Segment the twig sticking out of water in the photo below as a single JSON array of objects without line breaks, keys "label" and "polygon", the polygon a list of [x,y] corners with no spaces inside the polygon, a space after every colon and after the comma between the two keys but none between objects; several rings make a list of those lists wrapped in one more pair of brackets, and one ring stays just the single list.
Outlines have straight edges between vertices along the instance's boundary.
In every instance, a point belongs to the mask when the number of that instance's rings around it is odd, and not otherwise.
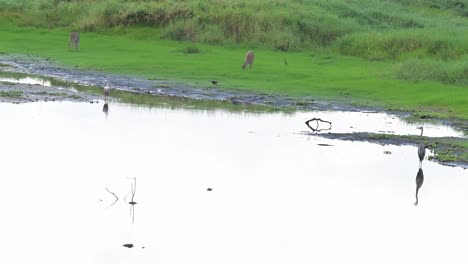
[{"label": "twig sticking out of water", "polygon": [[[313,118],[309,120],[304,123],[314,132],[319,132],[325,130],[331,130],[332,126],[332,123],[329,121],[323,120],[319,118]],[[328,123],[329,124],[329,128],[321,129],[319,129],[320,124],[319,121],[324,123]],[[310,122],[313,122],[311,121],[316,121],[316,127],[314,128],[310,126]]]},{"label": "twig sticking out of water", "polygon": [[134,223],[135,211],[135,205],[138,203],[134,201],[134,197],[136,193],[136,178],[129,178],[134,180],[134,183],[131,184],[131,190],[124,199],[126,201],[127,196],[131,193],[130,192],[132,193],[131,201],[129,202],[127,202],[131,205],[130,208],[130,214],[132,217],[132,224]]},{"label": "twig sticking out of water", "polygon": [[112,192],[107,188],[105,189],[116,198],[116,199],[109,207],[114,205],[119,199],[116,195],[116,194]]},{"label": "twig sticking out of water", "polygon": [[134,197],[136,192],[136,178],[132,178],[134,179],[134,183],[132,183],[131,194],[132,192],[131,202],[130,200],[129,204],[134,205],[138,203],[134,201]]}]

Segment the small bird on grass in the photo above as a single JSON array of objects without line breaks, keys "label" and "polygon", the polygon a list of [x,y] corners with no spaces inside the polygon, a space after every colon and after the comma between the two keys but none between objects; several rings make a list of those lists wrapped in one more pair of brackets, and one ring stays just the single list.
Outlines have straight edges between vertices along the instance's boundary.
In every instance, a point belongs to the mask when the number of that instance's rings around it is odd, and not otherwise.
[{"label": "small bird on grass", "polygon": [[213,80],[210,82],[214,85],[218,84],[218,81],[214,80]]}]

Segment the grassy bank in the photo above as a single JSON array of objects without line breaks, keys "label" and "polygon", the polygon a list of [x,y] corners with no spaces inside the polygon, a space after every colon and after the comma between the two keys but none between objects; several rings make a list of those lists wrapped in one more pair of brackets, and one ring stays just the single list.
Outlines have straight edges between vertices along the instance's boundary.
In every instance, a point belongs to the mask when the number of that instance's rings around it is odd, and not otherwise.
[{"label": "grassy bank", "polygon": [[[363,0],[349,2],[330,0],[313,0],[227,1],[221,0],[149,1],[96,0],[74,1],[48,0],[0,0],[0,52],[38,55],[68,66],[136,75],[152,79],[173,79],[208,87],[211,80],[219,80],[219,87],[245,89],[254,91],[329,99],[340,99],[352,104],[371,105],[433,113],[437,116],[468,119],[468,15],[465,1],[447,0],[409,1]],[[82,31],[81,52],[67,50],[68,30]],[[241,65],[246,49],[254,49],[256,53],[255,69],[242,72]]]},{"label": "grassy bank", "polygon": [[[385,61],[369,61],[362,58],[337,54],[331,51],[319,50],[286,53],[264,49],[257,49],[254,70],[242,70],[241,66],[245,49],[234,47],[230,48],[197,44],[198,53],[186,53],[187,47],[195,45],[191,43],[157,39],[153,40],[140,39],[112,34],[82,33],[82,49],[78,52],[67,50],[67,32],[63,30],[52,30],[11,26],[3,29],[0,38],[0,52],[9,53],[31,54],[51,59],[57,63],[84,69],[94,69],[118,73],[130,74],[152,79],[171,79],[184,81],[203,86],[209,86],[211,80],[220,80],[219,87],[245,89],[262,92],[330,99],[341,98],[349,103],[368,105],[381,105],[394,108],[402,108],[421,111],[434,111],[446,116],[468,118],[468,88],[458,85],[451,85],[430,81],[402,81],[393,78],[390,73],[395,64]],[[155,33],[153,29],[143,28],[134,28],[131,34],[138,35],[148,31]],[[288,65],[283,64],[286,58]]]}]

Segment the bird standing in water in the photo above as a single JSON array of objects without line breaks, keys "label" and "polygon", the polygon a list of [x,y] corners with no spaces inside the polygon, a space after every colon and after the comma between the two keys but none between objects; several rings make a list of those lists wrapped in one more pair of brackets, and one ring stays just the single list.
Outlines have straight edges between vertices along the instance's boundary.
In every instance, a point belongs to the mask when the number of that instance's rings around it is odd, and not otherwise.
[{"label": "bird standing in water", "polygon": [[107,100],[108,95],[109,97],[110,88],[107,82],[105,86],[103,89],[104,96],[105,96]]},{"label": "bird standing in water", "polygon": [[423,127],[416,128],[421,130],[420,139],[418,146],[418,155],[420,162],[420,168],[422,165],[422,161],[424,160],[425,154],[425,147],[423,143],[422,144]]}]

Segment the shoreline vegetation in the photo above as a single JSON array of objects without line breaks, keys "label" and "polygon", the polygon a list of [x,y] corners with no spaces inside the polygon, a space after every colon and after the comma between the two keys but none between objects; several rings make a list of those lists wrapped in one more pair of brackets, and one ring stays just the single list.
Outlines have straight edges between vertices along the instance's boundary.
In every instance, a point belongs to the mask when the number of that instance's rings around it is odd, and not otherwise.
[{"label": "shoreline vegetation", "polygon": [[[216,80],[222,89],[243,89],[255,92],[297,96],[310,96],[320,99],[341,100],[353,105],[376,106],[392,109],[423,113],[440,118],[468,119],[468,7],[464,1],[448,0],[413,1],[403,0],[390,1],[362,0],[350,2],[317,0],[225,1],[221,0],[151,1],[93,0],[76,1],[70,0],[0,0],[0,32],[0,54],[32,54],[70,67],[134,75],[150,79],[168,79],[205,87],[211,85],[211,80]],[[74,30],[81,31],[81,51],[67,50],[68,32]],[[247,49],[254,49],[256,57],[252,70],[241,70],[242,61]]]},{"label": "shoreline vegetation", "polygon": [[[18,80],[24,77],[30,77],[49,82],[50,86],[24,84],[5,81],[0,81],[0,102],[25,103],[42,101],[47,102],[59,102],[66,101],[99,103],[99,99],[102,99],[102,87],[97,86],[81,85],[71,82],[66,82],[43,76],[33,76],[26,74],[0,71],[0,76]],[[132,91],[112,90],[110,97],[106,102],[117,102],[149,107],[198,109],[211,111],[221,109],[225,111],[257,113],[264,113],[280,111],[285,115],[288,108],[274,108],[264,105],[253,105],[234,104],[229,101],[207,100],[168,96],[156,96]],[[468,140],[458,137],[424,137],[422,141],[426,147],[435,153],[429,159],[445,165],[468,168]],[[417,146],[421,138],[417,136],[359,132],[349,133],[315,133],[305,130],[304,135],[323,137],[331,139],[368,142],[384,145],[412,145]]]}]

